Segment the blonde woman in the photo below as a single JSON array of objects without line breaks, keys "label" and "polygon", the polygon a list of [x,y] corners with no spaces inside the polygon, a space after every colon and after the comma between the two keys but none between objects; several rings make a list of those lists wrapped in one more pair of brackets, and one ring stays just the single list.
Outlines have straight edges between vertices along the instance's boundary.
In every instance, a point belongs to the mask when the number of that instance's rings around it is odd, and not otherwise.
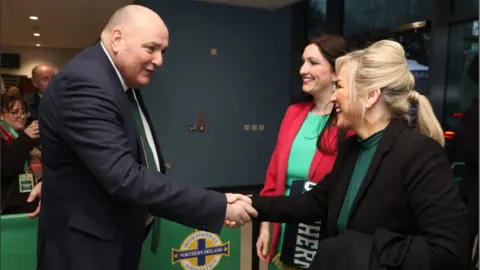
[{"label": "blonde woman", "polygon": [[[251,203],[258,212],[258,219],[262,221],[297,223],[311,223],[326,218],[326,239],[320,243],[310,269],[348,270],[357,269],[409,269],[438,270],[465,269],[469,259],[468,228],[465,207],[458,196],[450,166],[443,148],[444,143],[443,132],[428,100],[414,90],[414,78],[409,71],[402,46],[394,41],[380,41],[363,50],[354,52],[336,60],[336,69],[338,73],[337,89],[331,97],[338,113],[337,126],[354,130],[358,134],[347,139],[340,149],[331,173],[310,191],[302,195],[292,196],[237,198]],[[408,123],[408,113],[411,102],[418,107],[417,126],[413,129]],[[308,238],[296,240],[308,243]]]}]

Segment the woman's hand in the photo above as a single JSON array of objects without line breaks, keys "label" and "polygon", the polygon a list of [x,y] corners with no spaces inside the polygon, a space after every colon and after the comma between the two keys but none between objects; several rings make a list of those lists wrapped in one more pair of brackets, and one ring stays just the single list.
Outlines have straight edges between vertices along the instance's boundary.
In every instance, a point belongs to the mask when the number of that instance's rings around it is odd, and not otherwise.
[{"label": "woman's hand", "polygon": [[41,199],[40,201],[41,196],[42,182],[39,182],[34,188],[29,195],[28,199],[27,197],[27,202],[31,203],[36,199],[38,198],[39,199],[37,208],[36,209],[34,212],[28,214],[29,217],[31,218],[35,218],[39,215],[41,206]]},{"label": "woman's hand", "polygon": [[33,121],[24,131],[30,138],[34,139],[38,139],[40,137],[39,132],[39,130],[38,121]]},{"label": "woman's hand", "polygon": [[262,222],[259,236],[257,240],[256,246],[257,252],[258,257],[263,261],[268,263],[269,261],[269,250],[268,252],[270,237],[270,223],[268,222]]}]

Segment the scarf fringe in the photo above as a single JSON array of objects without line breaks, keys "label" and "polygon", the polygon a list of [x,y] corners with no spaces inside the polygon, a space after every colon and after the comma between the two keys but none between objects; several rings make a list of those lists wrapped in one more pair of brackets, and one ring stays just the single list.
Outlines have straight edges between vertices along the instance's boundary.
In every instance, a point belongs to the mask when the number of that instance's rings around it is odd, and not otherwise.
[{"label": "scarf fringe", "polygon": [[300,267],[299,266],[291,265],[285,263],[280,260],[281,256],[281,253],[279,253],[273,258],[272,263],[274,263],[277,268],[284,270],[295,270],[304,269]]}]

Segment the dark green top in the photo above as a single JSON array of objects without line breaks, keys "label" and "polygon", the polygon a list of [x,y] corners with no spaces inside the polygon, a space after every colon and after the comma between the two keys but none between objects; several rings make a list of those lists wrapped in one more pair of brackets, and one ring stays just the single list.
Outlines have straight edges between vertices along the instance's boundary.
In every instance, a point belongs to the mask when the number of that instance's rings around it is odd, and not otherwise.
[{"label": "dark green top", "polygon": [[337,227],[340,233],[347,229],[348,219],[351,208],[356,196],[365,177],[376,150],[379,142],[385,130],[382,130],[363,140],[359,139],[359,143],[361,147],[350,181],[343,203],[337,222]]}]

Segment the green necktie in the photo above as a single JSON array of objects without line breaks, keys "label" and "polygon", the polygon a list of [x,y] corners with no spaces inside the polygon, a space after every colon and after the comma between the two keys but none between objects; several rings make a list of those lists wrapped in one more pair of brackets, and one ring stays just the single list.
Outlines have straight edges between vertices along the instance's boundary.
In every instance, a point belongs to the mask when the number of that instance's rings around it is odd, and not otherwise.
[{"label": "green necktie", "polygon": [[[131,104],[133,115],[136,121],[138,131],[139,131],[141,139],[141,143],[147,166],[150,169],[158,170],[155,162],[154,155],[147,138],[144,124],[141,116],[140,109],[138,103],[135,98],[134,93],[135,89],[128,89],[126,92],[128,98]],[[152,232],[152,238],[151,249],[154,254],[157,252],[160,232],[160,226],[158,218],[154,217],[153,221]]]}]

